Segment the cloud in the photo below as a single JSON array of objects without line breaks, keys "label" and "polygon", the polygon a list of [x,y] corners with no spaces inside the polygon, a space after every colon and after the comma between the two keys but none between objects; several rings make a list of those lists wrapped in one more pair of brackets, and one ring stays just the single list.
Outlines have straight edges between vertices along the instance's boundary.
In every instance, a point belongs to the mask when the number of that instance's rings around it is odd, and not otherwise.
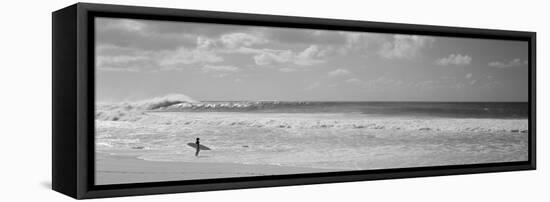
[{"label": "cloud", "polygon": [[328,72],[328,76],[334,77],[337,76],[347,75],[351,73],[349,70],[345,69],[338,68],[338,69]]},{"label": "cloud", "polygon": [[155,62],[151,58],[155,56],[152,52],[137,50],[133,48],[120,47],[112,45],[98,45],[96,49],[95,65],[98,70],[107,71],[129,71],[136,72],[146,70],[153,70],[156,65]]},{"label": "cloud", "polygon": [[[194,44],[196,36],[189,32],[172,33],[159,31],[155,27],[162,25],[181,26],[180,24],[172,23],[167,23],[163,21],[149,21],[143,20],[123,19],[101,18],[96,18],[95,24],[96,38],[97,44],[109,44],[123,47],[127,47],[145,50],[168,50],[177,48],[181,46],[190,46]],[[182,25],[186,25],[188,23],[182,23]]]},{"label": "cloud", "polygon": [[289,72],[293,72],[297,71],[297,70],[293,68],[283,67],[285,68],[280,68],[279,71],[288,73]]},{"label": "cloud", "polygon": [[347,50],[365,50],[369,42],[387,38],[379,34],[352,32],[344,32],[325,30],[257,27],[181,22],[104,18],[96,18],[96,41],[98,45],[118,47],[120,50],[127,49],[131,51],[115,52],[100,51],[96,54],[102,70],[117,71],[151,71],[178,70],[196,64],[202,65],[233,61],[242,56],[228,57],[238,53],[250,57],[250,62],[259,66],[267,66],[281,68],[281,72],[289,72],[297,70],[301,67],[312,66],[323,63],[332,57],[343,53]]},{"label": "cloud", "polygon": [[173,51],[165,51],[159,59],[159,65],[165,67],[177,67],[181,65],[185,65],[199,63],[215,63],[222,62],[224,59],[217,55],[213,52],[199,49],[187,49],[183,47]]},{"label": "cloud", "polygon": [[464,87],[463,83],[455,79],[450,78],[448,79],[434,80],[430,80],[420,81],[412,85],[415,87],[426,90],[441,89],[460,89]]},{"label": "cloud", "polygon": [[309,85],[304,88],[306,90],[312,90],[317,88],[321,86],[321,83],[319,82],[315,82]]},{"label": "cloud", "polygon": [[382,87],[393,86],[399,86],[403,85],[403,82],[399,80],[393,79],[382,76],[375,79],[365,81],[357,78],[351,78],[346,80],[345,82],[350,84],[357,85],[370,88],[374,90]]},{"label": "cloud", "polygon": [[[232,73],[238,72],[241,71],[241,68],[235,66],[227,65],[205,65],[200,69],[205,73],[212,73],[211,75],[218,78],[222,78],[228,76]],[[236,81],[234,82],[238,82],[240,81]]]},{"label": "cloud", "polygon": [[140,55],[120,55],[118,56],[98,56],[95,61],[97,66],[101,69],[104,69],[116,71],[118,70],[121,71],[125,70],[132,71],[137,71],[140,69],[136,65],[140,63],[143,63],[148,61],[148,57]]},{"label": "cloud", "polygon": [[99,70],[110,71],[133,71],[137,72],[142,71],[151,71],[174,70],[181,69],[193,64],[205,64],[218,63],[224,60],[214,52],[200,49],[190,49],[183,47],[175,50],[149,51],[133,48],[125,47],[121,47],[113,45],[99,45],[96,49],[96,66]]},{"label": "cloud", "polygon": [[340,32],[337,32],[345,38],[346,42],[339,50],[340,53],[345,54],[351,52],[362,52],[364,53],[372,49],[374,50],[381,49],[381,46],[386,44],[388,38],[383,34],[373,33],[355,32],[351,32],[344,31]]},{"label": "cloud", "polygon": [[290,62],[290,61],[293,56],[293,55],[292,51],[288,50],[277,50],[267,49],[263,49],[259,51],[258,50],[258,54],[254,56],[254,60],[257,65],[266,66],[264,65],[269,65],[275,63],[286,63]]},{"label": "cloud", "polygon": [[144,31],[147,25],[146,25],[144,21],[129,19],[120,19],[102,18],[98,18],[98,21],[96,21],[100,26],[97,27],[100,29],[115,29],[131,31],[136,31],[136,32],[140,31]]},{"label": "cloud", "polygon": [[529,64],[527,60],[522,60],[518,58],[512,60],[504,62],[498,61],[496,61],[488,63],[489,66],[498,68],[503,69],[509,68],[516,67]]},{"label": "cloud", "polygon": [[241,70],[240,68],[234,66],[228,65],[216,65],[218,66],[212,65],[204,65],[202,68],[203,72],[237,72]]},{"label": "cloud", "polygon": [[247,47],[256,44],[261,44],[269,42],[265,39],[260,37],[245,33],[232,33],[230,34],[226,34],[221,36],[220,39],[221,43],[226,47],[232,49],[242,47]]},{"label": "cloud", "polygon": [[256,52],[256,54],[253,58],[256,64],[262,66],[281,64],[292,64],[300,66],[308,66],[325,62],[319,58],[319,54],[320,50],[316,45],[312,45],[297,54],[291,50],[276,50],[270,49],[248,50],[251,51]]},{"label": "cloud", "polygon": [[270,43],[270,45],[278,46],[281,44],[272,43],[261,34],[254,35],[247,33],[231,33],[220,36],[220,38],[215,39],[204,37],[197,37],[197,49],[206,50],[218,53],[231,54],[241,54],[252,55],[252,58],[255,64],[262,66],[285,64],[289,64],[301,66],[308,66],[325,62],[319,58],[327,55],[331,51],[327,48],[322,48],[317,45],[313,44],[298,52],[288,49],[274,49],[253,47],[256,45],[262,45]]},{"label": "cloud", "polygon": [[493,89],[503,84],[499,81],[489,81],[483,84],[481,84],[481,88],[492,89]]},{"label": "cloud", "polygon": [[417,87],[421,89],[431,90],[438,89],[462,89],[469,86],[479,85],[481,87],[486,87],[489,85],[491,88],[499,83],[491,80],[493,76],[481,77],[478,76],[476,78],[472,73],[468,73],[463,77],[440,77],[440,79],[420,81],[415,83],[413,87]]},{"label": "cloud", "polygon": [[315,58],[319,54],[320,50],[318,46],[316,45],[312,45],[310,46],[302,51],[303,52],[298,53],[297,58],[300,60],[310,60],[311,58]]},{"label": "cloud", "polygon": [[381,47],[379,53],[382,57],[390,59],[404,59],[416,57],[420,51],[426,48],[431,46],[435,39],[431,37],[412,35],[394,35],[393,40],[385,42]]},{"label": "cloud", "polygon": [[[232,54],[236,53],[253,55],[252,58],[256,64],[262,66],[284,64],[291,64],[301,66],[308,66],[324,62],[319,58],[327,55],[330,50],[327,48],[322,48],[314,44],[307,47],[301,51],[297,52],[293,50],[287,49],[279,50],[281,49],[258,48],[252,46],[270,43],[270,40],[265,38],[260,34],[254,35],[246,33],[232,33],[223,35],[218,39],[214,39],[199,37],[197,41],[197,47],[223,53]],[[279,46],[280,44],[273,43],[270,45]]]},{"label": "cloud", "polygon": [[248,47],[258,44],[263,44],[268,43],[267,39],[261,37],[246,33],[229,33],[220,36],[219,38],[211,38],[204,36],[197,36],[196,44],[198,49],[208,50],[226,53],[243,53],[247,54],[250,53],[254,53],[254,49]]},{"label": "cloud", "polygon": [[124,47],[128,47],[145,50],[171,50],[183,47],[191,47],[204,45],[208,42],[212,49],[216,46],[220,48],[224,47],[229,48],[237,46],[247,46],[256,43],[266,42],[262,34],[246,33],[255,30],[250,26],[243,26],[182,22],[160,21],[125,19],[105,18],[101,17],[95,19],[96,39],[97,44],[109,44]]},{"label": "cloud", "polygon": [[[327,54],[327,50],[321,48],[317,45],[311,45],[302,50],[303,51],[296,52],[290,49],[273,49],[252,47],[255,45],[265,44],[270,42],[269,40],[261,37],[245,33],[232,33],[230,34],[222,35],[219,39],[215,39],[200,37],[197,40],[197,47],[204,50],[210,50],[214,52],[229,54],[241,54],[252,55],[253,60],[256,65],[265,66],[271,65],[288,64],[302,66],[308,66],[321,63],[324,61],[320,59],[318,59]],[[270,44],[277,46],[281,44]]]},{"label": "cloud", "polygon": [[363,81],[357,78],[352,78],[348,79],[345,81],[346,83],[355,84],[361,84]]},{"label": "cloud", "polygon": [[198,36],[196,40],[196,44],[198,49],[206,50],[210,50],[218,47],[217,42],[217,41],[213,39],[211,39],[207,37],[202,36]]},{"label": "cloud", "polygon": [[331,46],[338,46],[346,43],[345,37],[334,31],[326,30],[302,29],[276,28],[271,27],[267,28],[260,28],[259,31],[261,31],[264,36],[270,40],[283,44],[292,45],[297,45],[315,44]]},{"label": "cloud", "polygon": [[333,56],[337,54],[347,54],[351,52],[356,52],[365,53],[369,48],[373,49],[379,46],[383,42],[385,42],[386,38],[385,34],[361,32],[342,31],[322,30],[296,29],[280,28],[260,28],[261,34],[271,42],[287,46],[302,46],[308,44],[315,44],[319,49],[318,55],[322,57],[329,56]]},{"label": "cloud", "polygon": [[472,60],[472,57],[468,55],[454,54],[452,54],[448,56],[447,57],[438,59],[435,63],[438,65],[443,66],[455,65],[456,66],[465,66],[470,64]]},{"label": "cloud", "polygon": [[[254,48],[253,45],[268,43],[268,40],[261,37],[245,33],[228,33],[216,38],[211,38],[204,36],[196,36],[194,45],[182,46],[172,49],[159,50],[155,49],[151,50],[143,49],[139,47],[119,46],[115,44],[102,44],[97,47],[111,47],[97,51],[98,65],[99,69],[114,71],[137,71],[150,70],[154,71],[163,70],[172,70],[181,69],[193,64],[208,64],[219,63],[225,60],[221,55],[228,54],[242,54],[251,55],[255,64],[262,66],[286,64],[300,66],[309,66],[325,62],[319,58],[326,56],[326,51],[317,45],[311,45],[298,52],[291,50],[281,50],[262,48]],[[281,71],[286,72],[290,72],[292,67],[287,67]]]},{"label": "cloud", "polygon": [[383,77],[383,76],[373,80],[367,81],[366,85],[372,87],[393,86],[399,86],[403,84],[403,82],[402,81],[389,78]]}]

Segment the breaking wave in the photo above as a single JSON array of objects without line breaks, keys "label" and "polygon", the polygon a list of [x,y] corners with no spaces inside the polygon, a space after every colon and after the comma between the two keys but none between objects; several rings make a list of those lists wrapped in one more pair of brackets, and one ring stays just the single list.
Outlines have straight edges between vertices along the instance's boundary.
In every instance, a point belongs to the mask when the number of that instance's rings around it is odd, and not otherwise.
[{"label": "breaking wave", "polygon": [[157,97],[150,99],[133,102],[115,103],[105,103],[96,105],[96,111],[95,116],[96,120],[117,121],[135,121],[139,120],[148,115],[145,111],[158,110],[163,109],[170,106],[183,103],[196,103],[199,102],[186,95],[182,94],[171,94],[161,97]]},{"label": "breaking wave", "polygon": [[[456,108],[456,110],[446,113],[454,115],[443,118],[435,116],[426,116],[422,119],[418,114],[419,108],[424,107],[421,112],[439,113],[428,106],[435,104],[401,103],[394,104],[378,103],[346,103],[324,102],[295,102],[273,101],[209,101],[199,102],[188,96],[181,94],[171,94],[166,96],[132,102],[104,104],[97,104],[95,118],[99,121],[120,121],[135,122],[139,124],[170,125],[176,127],[237,127],[293,130],[300,129],[359,129],[384,130],[441,131],[480,132],[499,132],[528,133],[527,118],[516,118],[505,112],[512,118],[500,120],[496,117],[476,117],[480,112],[471,110],[476,109],[497,111],[501,108],[511,108],[517,104],[508,104],[503,106],[486,104],[489,108],[480,104],[440,104],[439,108]],[[218,115],[221,113],[187,113],[183,115],[177,112],[251,112],[249,113]],[[276,112],[270,115],[256,115],[252,112]],[[466,112],[473,115],[463,117],[455,115]],[[277,114],[293,114],[280,118],[267,118],[280,116]],[[173,113],[153,113],[155,112],[175,112]],[[303,116],[308,118],[299,118]]]},{"label": "breaking wave", "polygon": [[323,102],[315,101],[313,102],[301,101],[196,101],[186,95],[172,95],[141,101],[131,103],[111,104],[112,107],[119,108],[139,109],[149,111],[193,112],[247,112],[270,113],[356,113],[373,115],[394,116],[439,117],[452,118],[488,118],[511,119],[524,119],[528,118],[528,110],[527,103],[498,103],[482,102],[478,103],[452,102]]},{"label": "breaking wave", "polygon": [[284,112],[313,111],[310,109],[316,109],[324,103],[296,102],[270,101],[233,101],[219,102],[213,101],[215,102],[198,102],[192,103],[188,102],[180,103],[176,103],[172,105],[167,106],[157,109],[168,111],[183,111],[212,112],[235,112],[258,111],[265,111],[276,110],[279,112]]},{"label": "breaking wave", "polygon": [[150,99],[139,101],[134,104],[137,108],[138,108],[146,110],[153,110],[160,109],[177,104],[186,103],[195,103],[199,102],[186,95],[182,94],[171,94],[161,97],[157,97]]}]

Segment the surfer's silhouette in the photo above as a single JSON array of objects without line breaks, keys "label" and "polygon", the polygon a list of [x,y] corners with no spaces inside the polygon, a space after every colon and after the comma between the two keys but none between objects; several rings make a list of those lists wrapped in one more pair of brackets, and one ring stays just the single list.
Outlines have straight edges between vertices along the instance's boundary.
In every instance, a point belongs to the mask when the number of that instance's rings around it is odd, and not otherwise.
[{"label": "surfer's silhouette", "polygon": [[200,151],[200,140],[199,142],[200,138],[196,138],[196,143],[195,141],[196,147],[196,151],[195,156],[198,156]]}]

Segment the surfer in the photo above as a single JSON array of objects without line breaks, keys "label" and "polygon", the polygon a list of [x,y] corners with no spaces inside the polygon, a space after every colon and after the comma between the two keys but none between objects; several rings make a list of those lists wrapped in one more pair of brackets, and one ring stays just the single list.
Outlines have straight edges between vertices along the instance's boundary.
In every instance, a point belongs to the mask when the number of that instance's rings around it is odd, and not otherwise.
[{"label": "surfer", "polygon": [[200,138],[196,138],[196,141],[195,142],[191,142],[187,143],[187,145],[195,149],[196,150],[195,155],[196,156],[198,157],[200,151],[203,150],[211,150],[210,148],[204,145],[201,145],[200,142]]},{"label": "surfer", "polygon": [[196,151],[195,156],[198,156],[200,151],[200,141],[199,143],[200,138],[196,138],[196,143],[195,141],[196,147]]}]

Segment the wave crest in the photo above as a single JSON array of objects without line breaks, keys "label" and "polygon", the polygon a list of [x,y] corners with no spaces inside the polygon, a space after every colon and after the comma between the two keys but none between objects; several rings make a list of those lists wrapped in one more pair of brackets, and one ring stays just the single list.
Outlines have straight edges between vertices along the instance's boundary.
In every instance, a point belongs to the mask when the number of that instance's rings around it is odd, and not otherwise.
[{"label": "wave crest", "polygon": [[96,112],[95,114],[96,120],[115,121],[137,121],[148,115],[143,111],[150,110],[154,110],[163,109],[169,106],[177,104],[188,103],[197,103],[199,102],[190,97],[186,95],[182,94],[168,94],[170,95],[132,102],[116,103],[112,103],[96,104]]},{"label": "wave crest", "polygon": [[171,94],[161,97],[157,97],[150,99],[139,101],[135,103],[137,107],[145,110],[153,110],[162,108],[170,106],[175,104],[186,103],[197,103],[199,102],[186,95],[182,94]]},{"label": "wave crest", "polygon": [[[307,102],[293,102],[271,101],[224,101],[222,102],[216,102],[178,103],[162,108],[157,108],[160,109],[170,111],[191,111],[206,112],[210,111],[217,112],[229,112],[252,111],[260,111],[262,110],[267,111],[276,109],[279,112],[290,112],[299,110],[297,107],[315,107],[311,103]],[[306,108],[301,108],[302,111]]]}]

